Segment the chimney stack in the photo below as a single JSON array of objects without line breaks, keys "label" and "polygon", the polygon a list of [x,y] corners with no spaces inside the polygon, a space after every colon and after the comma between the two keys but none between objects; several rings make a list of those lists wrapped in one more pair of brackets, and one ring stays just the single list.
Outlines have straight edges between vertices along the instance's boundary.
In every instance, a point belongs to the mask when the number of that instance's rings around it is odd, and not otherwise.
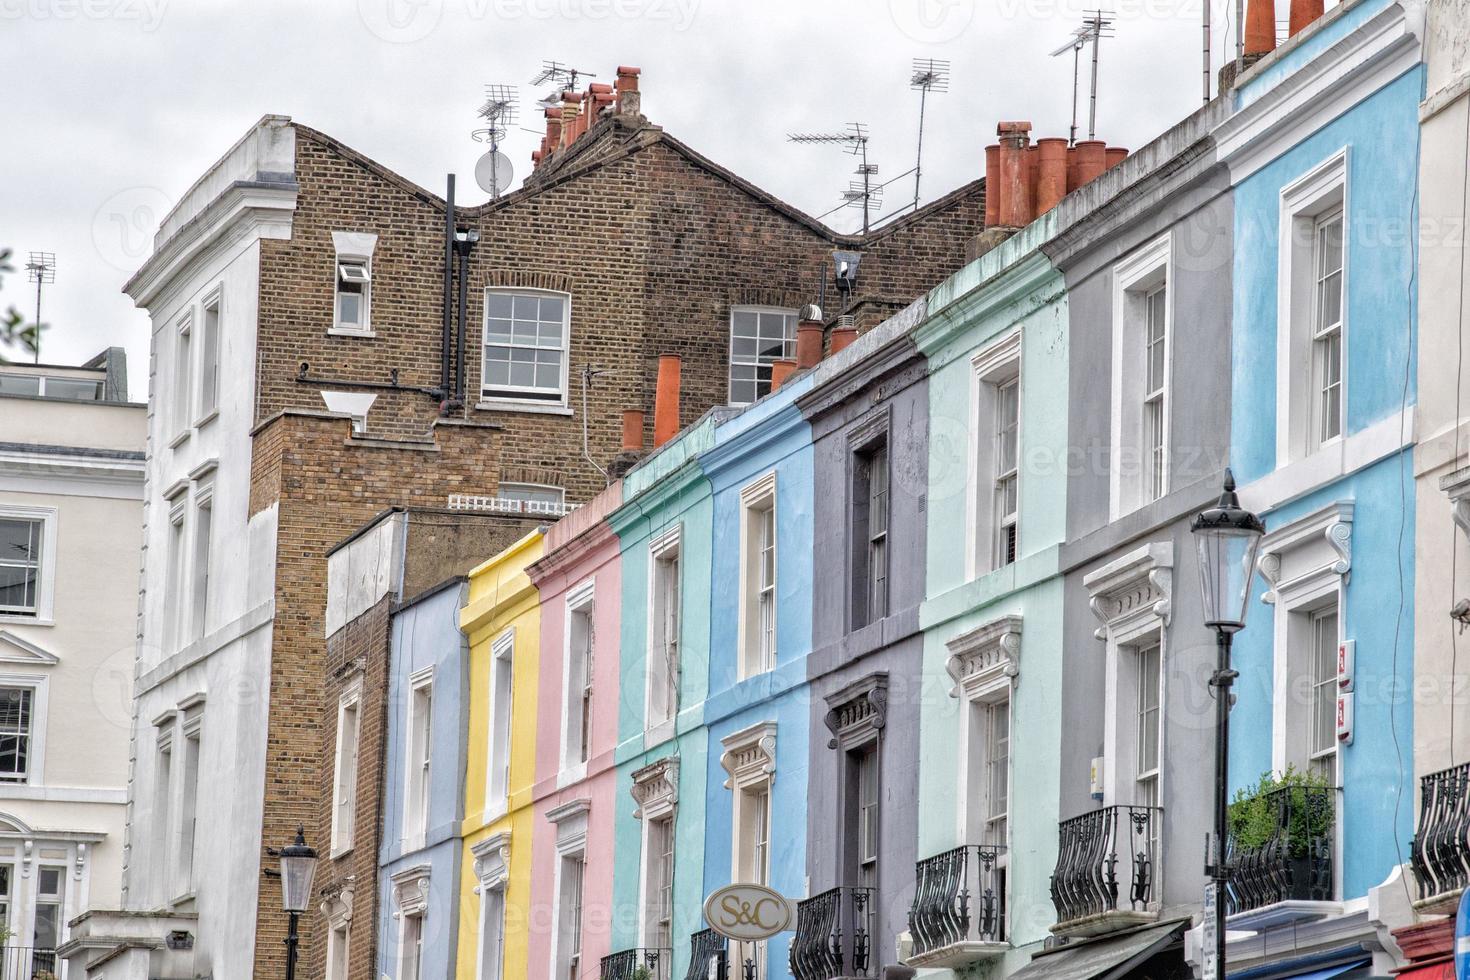
[{"label": "chimney stack", "polygon": [[1244,55],[1248,57],[1265,55],[1276,47],[1275,0],[1248,0],[1244,39]]},{"label": "chimney stack", "polygon": [[1007,227],[1018,227],[1028,224],[1031,219],[1030,189],[1028,179],[1029,121],[1000,122],[997,129],[1000,140],[999,160],[1001,196],[998,207],[998,224]]},{"label": "chimney stack", "polygon": [[654,446],[659,447],[676,435],[680,427],[681,356],[676,354],[661,354],[659,360],[655,401],[654,430]]},{"label": "chimney stack", "polygon": [[1324,8],[1323,0],[1291,0],[1289,18],[1289,37],[1293,37],[1323,14]]},{"label": "chimney stack", "polygon": [[1100,140],[1088,140],[1075,143],[1076,157],[1076,173],[1079,186],[1085,185],[1103,173],[1107,166],[1105,142]]},{"label": "chimney stack", "polygon": [[991,144],[984,149],[986,172],[985,217],[984,222],[985,227],[991,227],[999,224],[999,204],[1001,195],[999,157],[1000,149],[999,144]]},{"label": "chimney stack", "polygon": [[640,409],[628,409],[623,412],[622,425],[622,452],[640,452],[643,447],[643,431],[645,420],[645,412]]}]

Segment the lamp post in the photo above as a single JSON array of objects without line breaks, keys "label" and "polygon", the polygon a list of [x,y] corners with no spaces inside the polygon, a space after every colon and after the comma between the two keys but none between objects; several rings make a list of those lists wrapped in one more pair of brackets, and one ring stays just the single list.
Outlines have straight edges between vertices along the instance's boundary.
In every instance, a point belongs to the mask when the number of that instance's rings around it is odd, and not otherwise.
[{"label": "lamp post", "polygon": [[1239,505],[1232,473],[1227,469],[1221,496],[1215,505],[1198,514],[1191,526],[1198,548],[1199,570],[1206,627],[1215,630],[1217,642],[1217,667],[1209,683],[1215,690],[1217,728],[1215,790],[1214,838],[1207,859],[1206,873],[1212,878],[1214,905],[1214,931],[1213,972],[1205,970],[1206,979],[1226,980],[1225,965],[1226,933],[1226,909],[1225,890],[1229,875],[1225,853],[1228,830],[1228,801],[1227,796],[1230,700],[1232,683],[1239,674],[1231,668],[1231,647],[1233,635],[1244,627],[1250,586],[1253,578],[1257,550],[1266,528],[1257,516]]},{"label": "lamp post", "polygon": [[283,908],[289,915],[288,935],[285,941],[287,952],[286,980],[294,980],[299,941],[298,922],[300,914],[307,910],[310,901],[312,882],[317,861],[317,852],[307,845],[304,835],[304,827],[298,826],[295,841],[279,852]]}]

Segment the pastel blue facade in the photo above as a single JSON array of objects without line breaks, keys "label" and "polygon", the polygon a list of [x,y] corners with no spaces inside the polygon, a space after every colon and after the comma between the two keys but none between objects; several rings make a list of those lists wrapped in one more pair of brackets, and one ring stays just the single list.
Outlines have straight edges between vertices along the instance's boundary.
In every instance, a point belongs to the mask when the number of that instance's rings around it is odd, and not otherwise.
[{"label": "pastel blue facade", "polygon": [[[402,977],[406,915],[421,916],[421,977],[454,976],[459,924],[457,913],[460,870],[468,700],[468,644],[458,627],[459,611],[468,596],[464,579],[454,578],[393,611],[386,729],[379,879],[379,976]],[[426,792],[417,781],[424,747],[415,731],[429,691],[429,766]],[[422,799],[427,801],[421,834],[409,810]]]}]

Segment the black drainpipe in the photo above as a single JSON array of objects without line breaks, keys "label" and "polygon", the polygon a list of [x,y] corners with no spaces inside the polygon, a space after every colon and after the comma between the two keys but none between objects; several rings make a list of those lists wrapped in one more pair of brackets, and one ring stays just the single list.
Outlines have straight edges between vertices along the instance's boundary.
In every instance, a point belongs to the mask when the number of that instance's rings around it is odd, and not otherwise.
[{"label": "black drainpipe", "polygon": [[452,304],[452,284],[454,265],[455,235],[455,206],[454,201],[455,175],[450,173],[447,178],[445,240],[445,260],[443,282],[443,309],[441,343],[441,412],[448,408],[446,404],[450,397],[450,343]]},{"label": "black drainpipe", "polygon": [[465,403],[465,345],[467,310],[467,297],[469,270],[468,265],[470,254],[479,237],[477,229],[468,229],[463,232],[455,232],[455,250],[459,256],[458,315],[456,346],[455,387],[454,406],[462,409]]}]

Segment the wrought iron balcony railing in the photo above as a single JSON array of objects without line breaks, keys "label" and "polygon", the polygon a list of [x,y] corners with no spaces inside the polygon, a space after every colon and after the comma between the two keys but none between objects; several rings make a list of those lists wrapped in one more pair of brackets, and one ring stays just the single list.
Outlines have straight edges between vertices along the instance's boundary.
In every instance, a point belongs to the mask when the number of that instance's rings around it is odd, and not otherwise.
[{"label": "wrought iron balcony railing", "polygon": [[0,980],[50,980],[60,976],[61,969],[55,950],[13,946],[5,946],[0,952]]},{"label": "wrought iron balcony railing", "polygon": [[1421,899],[1425,900],[1461,891],[1470,885],[1470,762],[1421,777],[1421,805],[1418,824],[1411,848],[1411,862]]},{"label": "wrought iron balcony railing", "polygon": [[671,949],[645,948],[633,948],[610,954],[601,958],[599,976],[600,980],[670,980],[673,958]]},{"label": "wrought iron balcony railing", "polygon": [[839,977],[875,977],[875,966],[873,962],[875,889],[863,887],[837,887],[797,903],[796,933],[790,947],[789,964],[795,980],[832,980]]},{"label": "wrought iron balcony railing", "polygon": [[728,956],[726,939],[709,928],[692,933],[690,965],[684,980],[728,980]]},{"label": "wrought iron balcony railing", "polygon": [[1232,805],[1232,829],[1226,850],[1232,869],[1227,891],[1227,914],[1233,915],[1288,901],[1330,901],[1333,893],[1333,854],[1336,788],[1328,786],[1293,786],[1271,790],[1252,802],[1263,806],[1253,817],[1242,817],[1239,803]]},{"label": "wrought iron balcony railing", "polygon": [[991,845],[966,845],[917,861],[914,899],[909,916],[909,927],[913,942],[912,958],[917,959],[945,948],[967,943],[1002,943],[1006,942],[1004,870],[998,865],[1005,848]]},{"label": "wrought iron balcony railing", "polygon": [[1148,913],[1156,909],[1158,900],[1158,840],[1162,830],[1162,808],[1113,804],[1059,823],[1059,850],[1057,864],[1051,879],[1051,896],[1057,912],[1059,927],[1080,920],[1115,912]]}]

